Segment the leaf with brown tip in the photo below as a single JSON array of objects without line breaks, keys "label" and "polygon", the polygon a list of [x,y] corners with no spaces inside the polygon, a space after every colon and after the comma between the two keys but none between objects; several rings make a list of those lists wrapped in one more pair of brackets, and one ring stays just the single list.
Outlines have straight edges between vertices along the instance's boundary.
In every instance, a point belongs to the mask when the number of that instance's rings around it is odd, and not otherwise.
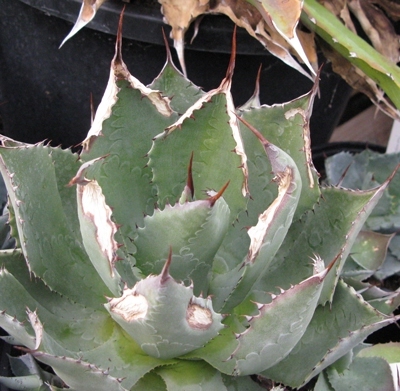
[{"label": "leaf with brown tip", "polygon": [[69,34],[65,37],[60,46],[60,49],[65,43],[65,42],[75,35],[75,34],[90,22],[95,16],[97,11],[100,7],[106,0],[82,0],[82,5],[77,19],[72,29]]},{"label": "leaf with brown tip", "polygon": [[186,68],[184,58],[184,39],[185,33],[193,20],[200,15],[206,12],[209,8],[209,0],[158,0],[161,5],[161,9],[165,20],[172,28],[171,37],[174,41],[174,46],[177,52],[181,67],[184,74],[186,77]]}]

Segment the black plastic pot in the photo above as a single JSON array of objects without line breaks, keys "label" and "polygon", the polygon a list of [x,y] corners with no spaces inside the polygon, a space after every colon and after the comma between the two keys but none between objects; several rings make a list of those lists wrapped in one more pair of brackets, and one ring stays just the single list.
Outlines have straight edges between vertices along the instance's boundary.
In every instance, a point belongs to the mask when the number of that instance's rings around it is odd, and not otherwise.
[{"label": "black plastic pot", "polygon": [[[96,108],[100,100],[108,79],[110,62],[113,56],[118,19],[121,9],[125,5],[123,56],[131,72],[145,84],[150,83],[158,74],[165,62],[165,50],[162,39],[162,27],[169,34],[169,27],[163,23],[158,2],[132,0],[131,4],[118,0],[110,0],[103,5],[92,22],[58,50],[60,43],[68,33],[79,12],[81,0],[0,0],[0,115],[3,121],[3,134],[28,142],[36,142],[45,139],[51,139],[53,144],[74,145],[82,140],[90,127],[90,97],[92,93]],[[240,28],[237,37],[238,53],[232,91],[236,105],[243,104],[252,94],[258,68],[262,63],[261,84],[261,101],[266,104],[281,103],[308,92],[312,85],[308,79],[269,54],[260,44]],[[233,23],[225,16],[206,16],[202,22],[200,31],[193,44],[187,44],[186,59],[189,79],[208,90],[217,87],[224,76],[229,60],[233,27]],[[339,120],[350,94],[350,87],[326,66],[322,72],[321,97],[317,99],[311,123],[313,145],[325,143]]]}]

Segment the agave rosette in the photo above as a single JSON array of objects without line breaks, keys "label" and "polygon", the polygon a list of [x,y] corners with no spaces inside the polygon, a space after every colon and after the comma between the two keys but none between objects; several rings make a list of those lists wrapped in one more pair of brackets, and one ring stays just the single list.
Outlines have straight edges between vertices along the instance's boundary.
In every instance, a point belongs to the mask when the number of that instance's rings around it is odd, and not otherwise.
[{"label": "agave rosette", "polygon": [[[262,387],[249,376],[255,374],[298,388],[357,347],[372,332],[394,321],[392,303],[378,310],[339,277],[364,222],[388,185],[390,178],[372,190],[352,191],[336,187],[321,187],[311,159],[309,121],[317,86],[308,94],[284,105],[260,106],[256,95],[241,109],[236,110],[229,91],[235,62],[233,54],[226,77],[217,89],[204,93],[177,71],[170,59],[153,83],[146,87],[130,74],[120,55],[120,33],[107,88],[80,154],[41,144],[29,145],[3,137],[0,166],[9,193],[12,234],[18,241],[15,250],[1,250],[0,293],[0,325],[9,335],[6,340],[27,352],[14,367],[17,377],[0,380],[11,387],[22,383],[26,389],[117,390],[179,390],[195,384],[200,390],[257,390]],[[32,358],[53,368],[56,376],[39,369],[28,360]],[[372,247],[377,237],[367,237]]]}]

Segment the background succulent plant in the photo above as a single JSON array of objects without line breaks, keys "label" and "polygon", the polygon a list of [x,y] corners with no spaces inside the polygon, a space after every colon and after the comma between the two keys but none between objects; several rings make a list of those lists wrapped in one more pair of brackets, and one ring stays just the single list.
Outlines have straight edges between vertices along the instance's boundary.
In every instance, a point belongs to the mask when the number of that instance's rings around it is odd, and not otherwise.
[{"label": "background succulent plant", "polygon": [[[394,174],[373,190],[353,191],[338,187],[321,187],[311,159],[309,121],[317,86],[308,94],[283,105],[259,106],[256,92],[246,105],[236,110],[229,91],[234,65],[234,49],[225,80],[214,90],[205,93],[180,74],[169,59],[154,83],[147,87],[130,74],[120,55],[121,36],[120,32],[106,90],[80,154],[41,144],[29,145],[3,137],[0,166],[9,194],[10,224],[17,248],[1,251],[0,292],[0,326],[8,332],[7,341],[22,348],[27,354],[11,362],[16,377],[0,379],[14,389],[56,390],[68,387],[72,390],[257,390],[262,387],[249,376],[255,375],[298,388],[320,374],[319,388],[328,369],[349,367],[363,340],[371,333],[397,320],[391,314],[398,303],[390,293],[378,302],[363,297],[340,277],[354,246],[362,246],[364,256],[371,260],[385,256],[385,251],[372,251],[388,244],[375,235],[358,236],[366,220],[385,191]],[[36,365],[38,361],[53,368],[55,375]]]},{"label": "background succulent plant", "polygon": [[[371,277],[376,278],[375,285],[389,285],[391,280],[397,279],[400,271],[400,242],[399,238],[400,218],[400,211],[399,202],[400,196],[398,183],[394,180],[385,191],[384,194],[365,223],[365,229],[371,231],[381,234],[382,240],[386,238],[390,238],[387,255],[382,264],[370,268],[369,265],[362,265],[361,261],[358,277],[364,280]],[[327,177],[326,181],[331,184],[339,184],[345,187],[355,189],[365,189],[374,187],[385,180],[385,175],[393,171],[400,161],[400,153],[382,154],[367,149],[360,154],[352,154],[343,152],[330,157],[326,161],[326,173]],[[355,271],[353,268],[352,273],[355,278]],[[360,263],[360,259],[355,261]],[[378,291],[377,287],[373,288]]]},{"label": "background succulent plant", "polygon": [[[377,308],[384,306],[389,302],[396,308],[399,304],[399,237],[399,191],[397,181],[392,181],[371,214],[366,220],[363,230],[359,235],[358,245],[354,245],[351,253],[342,272],[342,278],[367,300]],[[362,350],[354,357],[352,364],[345,369],[333,364],[319,379],[315,390],[333,390],[338,391],[347,389],[353,385],[362,389],[395,389],[398,384],[398,376],[400,357],[400,347],[399,338],[396,327],[391,326],[391,330],[380,330],[373,340],[388,341],[393,340],[398,342],[380,343]],[[357,154],[342,152],[326,159],[326,183],[354,189],[366,189],[374,187],[386,179],[399,163],[400,159],[400,153],[384,154],[367,149]],[[363,245],[363,238],[371,235],[382,241],[378,251],[387,248],[386,257],[382,256],[378,258],[364,257]],[[394,380],[390,381],[390,372]],[[368,263],[374,259],[373,263]]]}]

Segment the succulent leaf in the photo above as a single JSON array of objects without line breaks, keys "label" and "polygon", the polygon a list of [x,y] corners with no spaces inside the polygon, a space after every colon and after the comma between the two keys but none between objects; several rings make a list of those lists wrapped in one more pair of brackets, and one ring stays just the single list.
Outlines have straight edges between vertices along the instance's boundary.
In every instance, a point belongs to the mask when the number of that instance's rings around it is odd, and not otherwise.
[{"label": "succulent leaf", "polygon": [[[295,100],[280,105],[268,106],[264,105],[258,108],[254,107],[241,113],[244,119],[251,123],[254,127],[258,129],[267,140],[278,147],[282,149],[292,157],[296,163],[301,176],[303,185],[301,197],[296,213],[296,218],[300,218],[301,214],[313,207],[318,200],[320,194],[320,190],[318,184],[318,175],[312,163],[311,150],[311,142],[309,125],[310,117],[315,96],[318,90],[317,83],[312,90],[307,94]],[[254,175],[249,174],[249,181],[250,193],[253,199],[258,199],[256,178],[258,178],[261,174],[265,174],[265,167],[260,166],[259,148],[256,148],[254,137],[241,125],[243,140],[249,164],[254,164],[252,166],[255,171]],[[253,203],[249,203],[249,208],[251,207]],[[252,186],[256,188],[253,191]]]},{"label": "succulent leaf", "polygon": [[[320,372],[330,364],[341,357],[358,344],[370,333],[396,320],[392,317],[388,318],[374,309],[350,288],[339,280],[331,306],[318,306],[306,332],[288,356],[278,364],[264,372],[265,376],[297,388]],[[340,308],[346,308],[345,314]]]},{"label": "succulent leaf", "polygon": [[[79,231],[79,223],[77,217],[77,212],[72,210],[72,205],[76,200],[76,196],[71,194],[75,190],[66,188],[68,181],[64,179],[70,172],[72,178],[78,167],[77,156],[68,151],[64,151],[40,145],[21,148],[3,148],[0,165],[0,169],[7,187],[16,217],[22,248],[30,269],[34,274],[45,279],[50,288],[78,302],[96,306],[107,290],[97,274],[93,272],[93,267],[83,249]],[[53,162],[59,157],[63,158],[58,162],[64,164],[62,175],[59,175],[60,165]],[[37,161],[33,167],[32,160]],[[68,202],[62,202],[67,198]],[[52,262],[56,258],[57,263]]]},{"label": "succulent leaf", "polygon": [[35,375],[18,376],[12,377],[4,377],[0,376],[0,384],[4,385],[4,386],[14,390],[41,390],[39,391],[45,390],[49,390],[49,388],[40,388],[43,386],[43,382],[40,376],[35,374]]},{"label": "succulent leaf", "polygon": [[[229,180],[229,186],[224,194],[224,198],[230,207],[231,213],[230,221],[234,220],[239,212],[246,205],[246,197],[243,193],[246,179],[243,170],[240,168],[242,164],[241,158],[234,152],[238,146],[232,138],[233,130],[229,124],[230,118],[227,111],[225,94],[216,94],[206,102],[201,102],[201,108],[192,112],[192,118],[188,117],[180,124],[175,124],[154,140],[154,144],[149,154],[150,159],[149,164],[153,172],[153,181],[156,185],[160,208],[168,202],[172,204],[178,199],[185,184],[187,163],[192,151],[196,151],[193,161],[193,177],[195,184],[195,199],[204,199],[202,192],[208,189],[218,190]],[[219,170],[210,169],[214,164],[222,169]],[[183,133],[188,137],[182,137]],[[170,180],[166,180],[169,176]]]},{"label": "succulent leaf", "polygon": [[227,391],[223,381],[222,374],[217,370],[205,362],[203,361],[181,361],[174,365],[167,367],[161,367],[157,369],[157,374],[161,376],[165,383],[168,391],[187,389],[195,384],[198,391],[212,391],[216,390]]},{"label": "succulent leaf", "polygon": [[[357,192],[333,188],[322,188],[322,196],[320,202],[300,220],[293,223],[268,272],[268,279],[259,280],[257,289],[272,292],[276,291],[276,286],[286,288],[301,281],[296,278],[307,278],[311,273],[311,265],[310,261],[316,254],[323,259],[326,266],[339,256],[340,259],[331,270],[324,283],[325,287],[320,299],[321,303],[330,299],[335,287],[338,276],[337,272],[341,270],[350,250],[350,240],[355,240],[357,233],[361,228],[361,220],[355,228],[355,221],[365,218],[367,213],[365,207],[374,197],[375,191]],[[331,204],[341,205],[341,209],[334,209],[336,213],[332,214]],[[284,272],[288,268],[296,272],[288,274]],[[346,209],[346,214],[341,213]],[[308,245],[304,246],[305,241]]]},{"label": "succulent leaf", "polygon": [[372,285],[367,282],[361,283],[353,279],[346,278],[345,281],[360,293],[363,297],[368,303],[379,311],[385,314],[389,315],[400,306],[400,290],[392,291]]},{"label": "succulent leaf", "polygon": [[[351,223],[351,226],[345,237],[345,242],[338,254],[340,257],[340,262],[337,263],[334,268],[327,277],[324,285],[324,289],[321,295],[321,303],[324,304],[326,299],[327,300],[331,301],[334,293],[335,288],[339,278],[339,275],[355,241],[366,220],[382,196],[391,179],[389,178],[386,182],[377,188],[370,191],[365,191],[364,194],[360,194],[365,200],[363,206],[359,209],[355,218]],[[326,195],[324,191],[323,195]]]},{"label": "succulent leaf", "polygon": [[167,391],[166,385],[164,381],[159,375],[154,372],[156,371],[153,371],[148,373],[139,380],[130,390],[133,391],[144,391],[150,389],[154,390],[155,391]]},{"label": "succulent leaf", "polygon": [[390,342],[383,344],[378,344],[371,346],[367,347],[363,349],[358,353],[358,357],[381,357],[385,359],[388,363],[392,364],[400,362],[400,342]]},{"label": "succulent leaf", "polygon": [[371,231],[361,231],[358,235],[352,247],[351,251],[342,271],[342,277],[345,278],[347,277],[361,281],[371,276],[381,267],[385,260],[390,240],[393,238],[393,235],[386,235]]},{"label": "succulent leaf", "polygon": [[[96,179],[102,189],[106,202],[113,210],[113,216],[117,224],[121,225],[120,231],[124,238],[132,236],[138,226],[143,226],[143,215],[152,213],[155,200],[151,180],[152,174],[147,165],[146,155],[150,150],[152,143],[152,138],[163,131],[166,127],[176,120],[177,116],[170,107],[169,99],[165,97],[158,91],[146,87],[129,72],[122,58],[121,50],[122,38],[121,34],[122,22],[120,22],[118,33],[115,56],[111,65],[109,81],[105,92],[88,135],[83,143],[84,149],[80,156],[85,162],[105,156],[102,168],[98,174],[90,179]],[[125,240],[124,244],[129,247],[129,240]],[[123,192],[116,190],[123,187]]]},{"label": "succulent leaf", "polygon": [[114,237],[117,231],[116,225],[111,218],[112,211],[106,203],[102,190],[96,180],[89,180],[85,178],[85,174],[91,165],[99,161],[96,159],[83,164],[78,171],[75,177],[71,179],[69,185],[77,184],[77,195],[78,213],[83,243],[93,265],[107,286],[114,295],[120,295],[122,290],[121,279],[115,268],[115,264],[117,256],[117,243]]},{"label": "succulent leaf", "polygon": [[314,388],[314,391],[335,391],[332,387],[324,370],[319,376]]},{"label": "succulent leaf", "polygon": [[[354,286],[375,307],[385,313],[391,313],[400,303],[399,290],[392,291],[375,286],[371,286],[366,282],[360,282],[362,279],[361,274],[377,282],[373,284],[384,285],[384,280],[396,274],[400,270],[397,246],[400,241],[397,234],[399,209],[398,203],[400,191],[398,184],[398,165],[400,161],[398,153],[388,154],[381,154],[368,150],[353,156],[348,153],[340,153],[328,158],[326,164],[327,182],[340,182],[346,187],[366,189],[383,184],[388,176],[392,178],[378,203],[368,218],[365,223],[365,229],[373,229],[377,232],[368,232],[370,239],[375,238],[370,245],[380,249],[382,255],[378,256],[379,251],[375,251],[366,258],[370,259],[369,266],[370,272],[366,275],[368,267],[360,267],[365,261],[358,259],[358,263],[354,261],[352,254],[346,265],[347,282]],[[360,250],[353,246],[352,252],[356,258],[360,258]],[[387,240],[391,240],[388,247]],[[370,263],[374,259],[374,264]]]},{"label": "succulent leaf", "polygon": [[[311,162],[308,116],[312,106],[312,102],[315,90],[305,96],[282,105],[252,107],[240,112],[244,119],[252,124],[255,128],[259,130],[266,139],[286,151],[290,151],[290,154],[298,164],[296,164],[302,179],[302,192],[294,217],[295,221],[306,211],[312,208],[319,199],[320,195],[317,173]],[[241,131],[246,153],[249,176],[249,192],[251,197],[247,205],[246,211],[241,213],[238,218],[238,222],[229,230],[218,252],[215,264],[215,271],[218,275],[232,270],[244,260],[250,244],[250,237],[242,227],[250,227],[256,225],[261,210],[266,210],[277,195],[276,184],[272,181],[271,166],[265,156],[265,151],[258,139],[241,123]],[[219,289],[223,289],[224,285],[219,283]]]},{"label": "succulent leaf", "polygon": [[[355,155],[345,152],[337,154],[327,159],[326,164],[326,172],[329,183],[336,184],[340,182],[341,186],[353,189],[368,189],[384,183],[389,176],[393,173],[400,161],[400,153],[388,154],[382,154],[367,150]],[[374,230],[379,230],[392,231],[399,227],[399,212],[400,208],[399,199],[400,192],[399,179],[400,173],[397,172],[387,188],[383,197],[366,222],[366,228]]]},{"label": "succulent leaf", "polygon": [[222,374],[223,381],[228,391],[240,391],[244,390],[249,391],[262,391],[265,387],[255,380],[248,376],[243,376],[235,377],[229,376]]},{"label": "succulent leaf", "polygon": [[0,314],[0,325],[2,329],[6,330],[9,334],[13,336],[13,343],[19,344],[30,347],[34,347],[36,343],[36,339],[32,335],[27,332],[26,327],[23,323],[18,321],[15,317],[9,315],[2,311]]},{"label": "succulent leaf", "polygon": [[377,357],[366,357],[364,358],[356,357],[347,370],[340,372],[333,367],[329,368],[327,371],[327,376],[331,385],[335,391],[344,391],[349,389],[349,387],[360,387],[364,390],[371,390],[371,391],[380,389],[390,391],[395,391],[398,387],[394,383],[392,376],[390,365],[384,359]]},{"label": "succulent leaf", "polygon": [[235,361],[230,359],[230,358],[239,345],[236,335],[244,332],[246,328],[242,323],[242,319],[235,315],[231,314],[223,320],[224,328],[220,331],[218,336],[210,341],[208,344],[201,348],[187,354],[183,357],[191,359],[200,359],[204,360],[224,374],[229,375],[233,374],[235,366]]},{"label": "succulent leaf", "polygon": [[[363,389],[370,390],[381,389],[396,390],[398,386],[398,364],[400,360],[400,350],[399,343],[388,343],[384,344],[379,344],[362,349],[357,355],[349,366],[343,369],[338,368],[336,363],[324,371],[323,376],[334,387],[334,391],[340,391],[353,384],[362,385]],[[317,383],[320,383],[320,378]]]},{"label": "succulent leaf", "polygon": [[115,326],[106,341],[90,350],[82,351],[78,352],[76,357],[93,364],[104,371],[108,371],[110,375],[116,378],[123,379],[121,385],[129,390],[145,375],[161,365],[168,365],[173,364],[176,360],[160,360],[145,354],[138,344],[136,344],[128,334],[123,331],[120,327]]},{"label": "succulent leaf", "polygon": [[[139,228],[134,243],[137,248],[135,255],[136,265],[144,275],[159,274],[168,256],[168,247],[172,247],[173,255],[173,261],[170,268],[171,276],[188,284],[193,283],[195,295],[206,294],[208,290],[209,277],[214,256],[220,246],[228,227],[230,216],[230,210],[223,198],[218,199],[213,205],[210,199],[175,204],[174,206],[166,205],[164,210],[155,210],[154,214],[145,218],[143,228]],[[162,233],[159,229],[160,225],[166,228]]]},{"label": "succulent leaf", "polygon": [[[90,309],[73,302],[55,292],[51,292],[47,286],[40,280],[31,277],[26,267],[24,258],[19,252],[9,254],[6,259],[3,252],[1,261],[8,271],[4,271],[4,281],[1,285],[8,288],[14,295],[3,293],[0,298],[0,308],[16,317],[21,323],[27,319],[26,308],[36,311],[41,322],[47,325],[43,336],[41,349],[45,347],[52,354],[63,354],[96,348],[107,340],[112,333],[112,326],[106,312]],[[34,335],[30,324],[27,322],[23,323],[30,335]],[[14,336],[13,331],[8,331],[10,335]],[[42,301],[42,297],[46,297],[46,301]],[[9,330],[4,325],[4,329]]]},{"label": "succulent leaf", "polygon": [[156,276],[149,276],[145,279],[138,282],[133,289],[125,289],[121,298],[110,299],[106,306],[112,317],[141,347],[150,356],[163,359],[173,358],[184,354],[201,347],[217,335],[223,326],[221,322],[222,316],[213,311],[211,298],[204,299],[193,296],[193,289],[176,282],[169,273],[169,269],[172,259],[171,251],[169,257],[161,273]]},{"label": "succulent leaf", "polygon": [[[10,319],[15,322],[11,324],[18,324],[23,327],[26,333],[31,335],[33,338],[34,334],[32,327],[28,324],[24,324],[27,318],[26,311],[27,305],[34,310],[36,303],[27,294],[23,286],[19,282],[7,269],[3,268],[0,272],[0,277],[2,282],[2,286],[5,286],[9,288],[9,293],[4,293],[1,298],[1,303],[0,307],[5,319],[1,321],[8,324]],[[8,330],[8,327],[3,325],[2,328]],[[15,334],[14,338],[19,339]],[[29,347],[33,349],[34,345]],[[13,335],[9,330],[8,333]],[[20,304],[25,302],[25,304]]]},{"label": "succulent leaf", "polygon": [[[232,355],[232,359],[236,361],[235,374],[242,375],[262,372],[280,361],[287,356],[303,335],[307,328],[317,306],[323,280],[329,270],[323,270],[299,284],[280,294],[272,297],[272,301],[267,304],[259,305],[259,314],[251,318],[249,326],[244,333],[238,335],[239,345]],[[282,327],[281,318],[285,318],[285,327]]]},{"label": "succulent leaf", "polygon": [[168,44],[166,44],[167,56],[167,61],[159,75],[158,75],[148,87],[154,90],[158,90],[163,92],[163,94],[171,99],[170,105],[172,109],[178,113],[183,113],[205,94],[201,89],[195,85],[179,71],[173,63]]},{"label": "succulent leaf", "polygon": [[[146,165],[147,161],[145,157],[151,146],[151,139],[165,128],[171,122],[161,114],[154,113],[154,107],[148,99],[142,99],[142,94],[139,90],[135,89],[126,81],[119,81],[118,101],[112,106],[112,114],[103,124],[101,130],[101,136],[94,136],[90,146],[81,156],[84,161],[88,161],[105,156],[101,171],[92,179],[96,179],[101,187],[106,198],[106,203],[113,208],[113,214],[116,221],[121,227],[124,236],[130,234],[135,231],[136,225],[143,226],[143,214],[150,214],[153,210],[154,196],[151,183],[151,173]],[[139,150],[134,144],[123,141],[134,131],[143,140],[136,140]],[[149,117],[160,123],[149,126],[147,121]],[[139,104],[135,111],[136,115],[130,115],[132,107]],[[115,191],[120,185],[124,188],[124,192]],[[109,178],[113,178],[113,185],[110,186]]]},{"label": "succulent leaf", "polygon": [[25,354],[18,357],[10,357],[10,366],[15,377],[0,377],[0,384],[15,390],[36,391],[54,391],[61,390],[63,386],[62,380],[52,373],[48,372],[41,368],[31,354]]},{"label": "succulent leaf", "polygon": [[226,292],[228,287],[231,283],[231,291],[225,299],[220,293],[215,295],[219,301],[223,297],[222,311],[229,311],[242,302],[257,281],[262,278],[284,238],[292,222],[293,216],[298,203],[301,191],[301,181],[297,167],[289,155],[270,143],[253,128],[260,140],[271,163],[272,171],[276,176],[275,180],[278,184],[278,195],[272,203],[259,217],[256,225],[248,229],[248,234],[250,238],[250,245],[246,259],[230,272],[218,275],[212,282],[210,291],[212,295],[220,290],[220,286]]},{"label": "succulent leaf", "polygon": [[82,384],[85,384],[85,390],[90,391],[127,391],[127,389],[121,386],[121,379],[117,379],[109,375],[106,370],[102,370],[90,364],[77,359],[73,359],[68,357],[63,357],[55,356],[45,353],[35,353],[34,356],[40,361],[52,367],[58,376],[62,378],[69,387],[77,390],[82,388]]}]

